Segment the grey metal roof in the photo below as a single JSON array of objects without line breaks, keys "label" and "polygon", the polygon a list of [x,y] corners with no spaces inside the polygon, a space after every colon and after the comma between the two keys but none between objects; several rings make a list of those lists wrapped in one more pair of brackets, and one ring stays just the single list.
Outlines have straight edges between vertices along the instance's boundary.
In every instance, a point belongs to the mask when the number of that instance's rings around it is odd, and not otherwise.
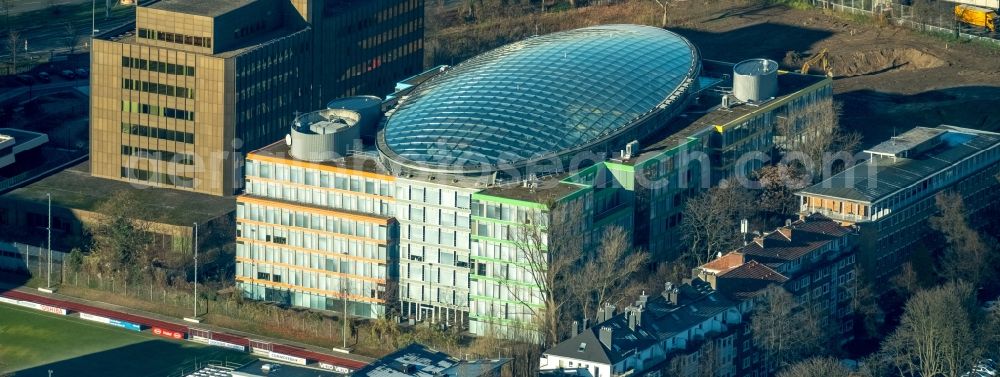
[{"label": "grey metal roof", "polygon": [[511,359],[460,360],[447,354],[417,343],[413,343],[376,361],[351,374],[356,377],[463,377],[475,377],[487,375],[492,375]]},{"label": "grey metal roof", "polygon": [[[1000,134],[951,126],[940,126],[936,129],[946,131],[937,134],[941,143],[923,152],[908,158],[876,157],[853,166],[819,183],[800,191],[798,195],[808,195],[819,196],[871,203],[904,188],[908,187],[974,154],[994,146],[1000,143]],[[928,133],[927,129],[916,129],[920,133]],[[884,149],[887,153],[900,151]],[[909,138],[908,134],[902,134],[901,138]]]},{"label": "grey metal roof", "polygon": [[679,94],[687,93],[701,68],[697,50],[685,38],[664,29],[634,25],[605,25],[560,32],[531,38],[504,46],[470,59],[418,86],[389,117],[379,138],[379,149],[391,159],[409,167],[459,172],[482,170],[501,164],[516,164],[534,159],[553,157],[594,144],[637,126],[635,120],[658,109],[658,105],[669,106]]},{"label": "grey metal roof", "polygon": [[161,0],[145,6],[148,8],[193,15],[209,17],[215,17],[249,4],[256,2],[258,0]]},{"label": "grey metal roof", "polygon": [[[629,321],[625,312],[619,314],[606,321],[597,324],[545,351],[546,354],[605,364],[614,364],[661,341],[677,335],[727,310],[737,307],[738,303],[711,289],[708,283],[695,278],[691,283],[679,286],[680,296],[679,304],[672,304],[662,295],[650,297],[643,306],[643,316],[640,324],[633,331],[629,326]],[[599,333],[602,326],[613,329],[611,347],[607,347],[599,341]]]},{"label": "grey metal roof", "polygon": [[865,151],[870,153],[893,156],[899,156],[905,152],[914,148],[930,140],[939,136],[946,131],[938,128],[917,127],[898,136],[895,136]]}]

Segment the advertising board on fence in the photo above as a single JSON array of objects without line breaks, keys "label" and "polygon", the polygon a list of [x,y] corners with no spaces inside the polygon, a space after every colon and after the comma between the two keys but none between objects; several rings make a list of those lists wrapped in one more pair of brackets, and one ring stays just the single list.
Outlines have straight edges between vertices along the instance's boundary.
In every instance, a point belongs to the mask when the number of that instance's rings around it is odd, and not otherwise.
[{"label": "advertising board on fence", "polygon": [[68,313],[67,309],[41,304],[39,304],[38,309],[47,312],[60,315],[67,315]]},{"label": "advertising board on fence", "polygon": [[[237,350],[242,352],[246,352],[246,347],[242,345],[212,339],[201,336],[191,335],[188,339],[192,341],[210,345],[215,346]],[[192,330],[192,334],[194,333]]]},{"label": "advertising board on fence", "polygon": [[353,370],[344,367],[338,366],[323,362],[321,362],[318,364],[320,368],[333,371],[337,373],[346,374],[353,372]]},{"label": "advertising board on fence", "polygon": [[304,358],[278,353],[271,351],[267,351],[267,357],[276,360],[302,365],[307,365],[308,363],[306,359]]},{"label": "advertising board on fence", "polygon": [[141,325],[121,320],[113,319],[107,317],[99,316],[80,312],[80,318],[83,319],[103,323],[123,328],[134,331],[141,331]]},{"label": "advertising board on fence", "polygon": [[110,319],[106,317],[94,315],[86,313],[81,312],[80,314],[80,318],[86,320],[98,322],[106,324],[110,324]]},{"label": "advertising board on fence", "polygon": [[167,338],[175,339],[179,340],[184,339],[185,333],[178,331],[173,331],[156,327],[152,327],[152,332],[153,334]]},{"label": "advertising board on fence", "polygon": [[141,331],[142,329],[141,325],[125,321],[114,319],[110,319],[109,324],[115,326],[124,328],[129,330],[136,331]]},{"label": "advertising board on fence", "polygon": [[16,305],[33,309],[40,310],[40,304],[34,303],[35,302],[23,301],[18,301],[17,300]]},{"label": "advertising board on fence", "polygon": [[43,311],[55,314],[63,315],[67,315],[68,311],[65,309],[33,302],[12,299],[5,297],[0,297],[0,302],[16,305],[24,307]]}]

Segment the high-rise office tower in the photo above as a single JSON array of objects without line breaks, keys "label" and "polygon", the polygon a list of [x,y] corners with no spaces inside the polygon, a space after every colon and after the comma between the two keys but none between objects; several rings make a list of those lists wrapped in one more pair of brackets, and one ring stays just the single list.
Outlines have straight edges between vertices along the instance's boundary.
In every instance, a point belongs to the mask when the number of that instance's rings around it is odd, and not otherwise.
[{"label": "high-rise office tower", "polygon": [[395,82],[420,71],[423,57],[423,0],[212,0],[164,0],[137,9],[135,29],[115,36],[94,38],[92,57],[91,116],[92,174],[96,176],[226,196],[238,192],[243,184],[242,155],[285,136],[296,113],[314,109],[334,98],[358,94],[384,94],[390,92]]}]

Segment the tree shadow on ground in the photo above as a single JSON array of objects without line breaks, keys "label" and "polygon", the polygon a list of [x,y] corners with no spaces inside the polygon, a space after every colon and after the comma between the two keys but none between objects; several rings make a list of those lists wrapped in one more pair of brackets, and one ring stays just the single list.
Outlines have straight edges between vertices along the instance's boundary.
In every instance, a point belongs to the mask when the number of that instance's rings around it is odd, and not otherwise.
[{"label": "tree shadow on ground", "polygon": [[810,51],[815,44],[834,35],[829,31],[768,22],[763,22],[723,32],[709,32],[686,28],[669,28],[673,31],[689,39],[700,51],[704,59],[709,59],[736,62],[752,58],[769,58],[781,63],[789,51],[803,52]]},{"label": "tree shadow on ground", "polygon": [[996,107],[996,98],[1000,98],[1000,87],[978,86],[969,86],[944,89],[909,95],[879,92],[874,90],[860,90],[839,94],[834,97],[843,102],[843,113],[841,117],[841,124],[845,129],[859,132],[864,136],[863,143],[865,149],[915,127],[933,127],[944,124],[988,131],[1000,131],[1000,107]]},{"label": "tree shadow on ground", "polygon": [[196,365],[202,365],[210,361],[227,362],[246,362],[253,359],[247,355],[215,348],[193,347],[186,347],[180,343],[163,340],[151,340],[147,341],[47,364],[15,372],[16,377],[47,377],[50,369],[53,377],[64,376],[84,377],[147,376],[157,376],[178,375],[183,370],[187,372],[193,371]]}]

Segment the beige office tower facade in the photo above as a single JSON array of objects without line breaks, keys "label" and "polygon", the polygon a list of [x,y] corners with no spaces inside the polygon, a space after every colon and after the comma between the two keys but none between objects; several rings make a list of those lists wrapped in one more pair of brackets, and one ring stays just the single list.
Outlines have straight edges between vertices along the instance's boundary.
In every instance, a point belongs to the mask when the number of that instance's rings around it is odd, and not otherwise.
[{"label": "beige office tower facade", "polygon": [[92,53],[91,104],[91,163],[93,176],[219,195],[232,195],[242,190],[244,154],[269,144],[287,134],[295,113],[313,110],[338,97],[360,94],[384,95],[391,92],[395,82],[421,71],[423,52],[423,0],[213,0],[163,0],[136,10],[136,28],[115,36],[95,38]]}]

